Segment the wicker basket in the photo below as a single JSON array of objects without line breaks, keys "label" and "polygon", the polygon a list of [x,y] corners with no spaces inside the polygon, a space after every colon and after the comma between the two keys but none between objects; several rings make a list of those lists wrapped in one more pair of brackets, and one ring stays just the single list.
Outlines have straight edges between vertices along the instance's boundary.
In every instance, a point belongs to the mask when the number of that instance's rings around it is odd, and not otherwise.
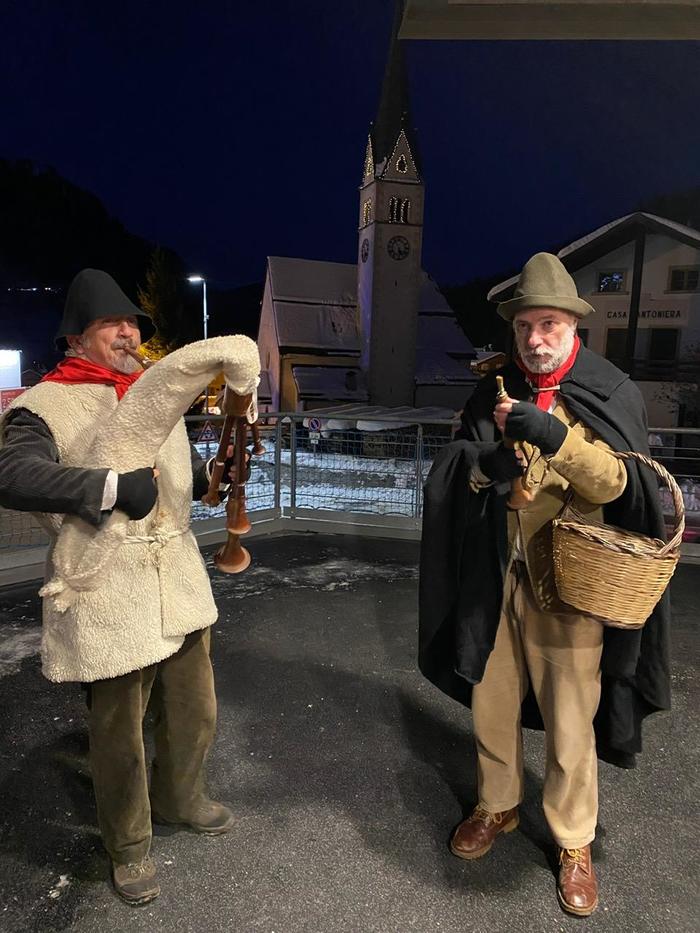
[{"label": "wicker basket", "polygon": [[578,513],[568,501],[554,522],[553,548],[556,584],[559,595],[563,601],[609,626],[626,629],[641,628],[666,589],[678,563],[685,520],[682,494],[676,482],[666,469],[648,457],[634,452],[616,453],[618,458],[635,460],[651,468],[666,484],[672,493],[675,511],[675,531],[669,543],[590,520]]}]

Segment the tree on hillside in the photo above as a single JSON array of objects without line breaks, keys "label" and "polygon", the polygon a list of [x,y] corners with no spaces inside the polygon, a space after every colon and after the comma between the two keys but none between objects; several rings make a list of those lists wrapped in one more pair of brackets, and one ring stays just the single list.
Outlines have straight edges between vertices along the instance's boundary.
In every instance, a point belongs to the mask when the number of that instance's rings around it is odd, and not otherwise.
[{"label": "tree on hillside", "polygon": [[491,287],[508,276],[504,275],[499,277],[476,279],[462,285],[453,285],[441,286],[441,291],[454,311],[457,321],[472,344],[477,347],[491,345],[498,350],[506,350],[509,345],[509,329],[507,323],[496,314],[496,306],[488,301],[486,297]]},{"label": "tree on hillside", "polygon": [[87,267],[103,269],[113,276],[130,297],[135,298],[135,284],[143,275],[152,246],[145,240],[128,232],[120,222],[111,215],[95,195],[76,186],[50,168],[38,168],[30,160],[12,161],[0,159],[0,284],[11,286],[24,283],[64,287],[80,269]]},{"label": "tree on hillside", "polygon": [[138,300],[141,307],[152,319],[157,332],[146,345],[149,356],[154,359],[158,359],[187,342],[189,337],[186,321],[184,293],[184,269],[181,261],[173,252],[158,246],[152,253],[146,275],[146,286],[138,288]]}]

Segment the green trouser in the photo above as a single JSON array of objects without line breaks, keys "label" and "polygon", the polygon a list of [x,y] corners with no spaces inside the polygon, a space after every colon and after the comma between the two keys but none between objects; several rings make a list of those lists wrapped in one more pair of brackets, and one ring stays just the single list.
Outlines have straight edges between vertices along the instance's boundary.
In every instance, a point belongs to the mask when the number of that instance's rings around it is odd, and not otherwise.
[{"label": "green trouser", "polygon": [[[151,806],[158,815],[172,822],[185,821],[192,809],[205,794],[204,762],[214,736],[216,721],[216,702],[210,655],[210,629],[205,629],[189,634],[177,653],[154,665],[117,677],[91,683],[90,738],[90,758],[99,825],[106,850],[115,863],[125,864],[139,861],[149,853],[151,840]],[[155,760],[153,764],[149,799],[148,774],[143,735],[143,719],[148,706],[154,715]]]}]

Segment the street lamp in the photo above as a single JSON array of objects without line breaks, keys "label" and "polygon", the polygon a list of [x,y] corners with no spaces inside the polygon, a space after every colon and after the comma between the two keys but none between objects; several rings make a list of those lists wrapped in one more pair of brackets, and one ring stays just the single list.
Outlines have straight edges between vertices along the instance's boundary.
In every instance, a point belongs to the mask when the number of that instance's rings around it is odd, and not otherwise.
[{"label": "street lamp", "polygon": [[[207,305],[206,280],[202,275],[191,275],[187,277],[188,282],[193,284],[202,283],[203,314],[203,336],[206,341],[207,338],[207,324],[208,320]],[[205,390],[205,414],[209,414],[209,387],[207,386]]]},{"label": "street lamp", "polygon": [[200,283],[202,284],[203,307],[203,333],[204,339],[207,339],[207,324],[208,320],[207,305],[206,279],[200,275],[188,275],[188,281],[193,284]]}]

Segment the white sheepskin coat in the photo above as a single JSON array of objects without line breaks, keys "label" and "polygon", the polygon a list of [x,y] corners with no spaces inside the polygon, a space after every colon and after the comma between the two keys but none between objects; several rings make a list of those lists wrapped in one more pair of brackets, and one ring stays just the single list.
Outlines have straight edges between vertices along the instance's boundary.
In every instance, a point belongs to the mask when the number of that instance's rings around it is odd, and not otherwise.
[{"label": "white sheepskin coat", "polygon": [[[157,504],[144,520],[128,522],[125,541],[115,550],[99,588],[78,592],[66,611],[58,611],[53,596],[43,597],[42,665],[44,674],[50,681],[91,681],[118,676],[151,665],[177,652],[188,633],[211,625],[218,618],[208,575],[195,539],[189,528],[192,492],[191,456],[184,421],[180,419],[158,452],[154,463],[159,471]],[[119,403],[113,387],[98,385],[68,385],[45,381],[23,393],[11,406],[27,408],[46,422],[57,444],[61,465],[95,467],[88,455],[96,430],[109,421]],[[52,537],[46,568],[46,581],[54,575],[52,555],[63,516],[38,516]],[[148,422],[133,425],[134,437],[149,430]],[[129,463],[129,440],[124,443],[124,462]],[[120,473],[120,462],[113,462],[110,467]]]}]

